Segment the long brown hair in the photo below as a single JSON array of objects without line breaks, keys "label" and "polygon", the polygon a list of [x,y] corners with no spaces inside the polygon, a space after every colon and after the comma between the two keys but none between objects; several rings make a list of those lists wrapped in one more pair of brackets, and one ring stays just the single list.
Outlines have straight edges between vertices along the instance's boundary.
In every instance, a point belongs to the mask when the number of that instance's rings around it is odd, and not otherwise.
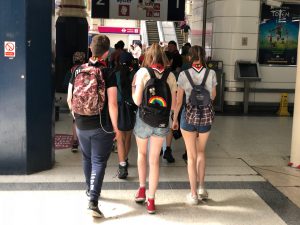
[{"label": "long brown hair", "polygon": [[145,53],[145,58],[142,64],[142,67],[148,67],[154,64],[160,64],[164,66],[165,68],[168,64],[168,60],[163,50],[158,43],[154,43],[150,46],[151,47],[147,49]]},{"label": "long brown hair", "polygon": [[191,58],[191,63],[193,63],[195,61],[201,60],[200,61],[204,67],[207,67],[205,57],[206,54],[204,48],[200,46],[196,45],[192,46],[189,50],[189,53],[188,54]]}]

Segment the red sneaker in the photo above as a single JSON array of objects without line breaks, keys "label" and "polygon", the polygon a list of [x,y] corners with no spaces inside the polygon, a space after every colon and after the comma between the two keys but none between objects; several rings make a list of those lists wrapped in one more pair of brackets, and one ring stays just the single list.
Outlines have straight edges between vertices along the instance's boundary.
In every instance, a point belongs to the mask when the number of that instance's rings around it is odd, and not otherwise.
[{"label": "red sneaker", "polygon": [[145,187],[140,187],[137,192],[135,196],[135,202],[138,203],[144,203],[146,199],[146,192]]},{"label": "red sneaker", "polygon": [[149,214],[154,214],[156,212],[155,209],[155,204],[154,199],[152,199],[148,198],[147,205],[147,210]]}]

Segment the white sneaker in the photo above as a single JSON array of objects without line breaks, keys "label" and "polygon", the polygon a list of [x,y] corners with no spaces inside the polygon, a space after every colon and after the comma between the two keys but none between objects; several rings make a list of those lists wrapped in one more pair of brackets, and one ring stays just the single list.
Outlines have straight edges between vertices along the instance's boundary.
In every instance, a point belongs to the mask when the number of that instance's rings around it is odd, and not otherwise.
[{"label": "white sneaker", "polygon": [[208,193],[206,189],[204,188],[200,188],[199,187],[198,192],[199,199],[203,200],[207,200],[208,198]]},{"label": "white sneaker", "polygon": [[197,205],[198,203],[198,196],[192,196],[192,194],[190,193],[186,196],[187,200],[187,204],[192,205]]}]

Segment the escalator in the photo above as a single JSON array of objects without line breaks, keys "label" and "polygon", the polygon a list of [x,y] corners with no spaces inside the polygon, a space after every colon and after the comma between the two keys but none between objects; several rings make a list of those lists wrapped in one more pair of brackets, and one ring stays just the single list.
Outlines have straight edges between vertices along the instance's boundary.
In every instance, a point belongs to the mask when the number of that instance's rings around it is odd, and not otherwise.
[{"label": "escalator", "polygon": [[150,46],[154,43],[159,43],[160,40],[159,35],[157,24],[157,22],[155,21],[146,21],[146,25],[148,40],[148,45]]},{"label": "escalator", "polygon": [[183,46],[184,42],[184,38],[182,33],[181,35],[181,30],[179,26],[177,28],[176,23],[174,23],[174,26],[177,39],[178,49],[179,49]]}]

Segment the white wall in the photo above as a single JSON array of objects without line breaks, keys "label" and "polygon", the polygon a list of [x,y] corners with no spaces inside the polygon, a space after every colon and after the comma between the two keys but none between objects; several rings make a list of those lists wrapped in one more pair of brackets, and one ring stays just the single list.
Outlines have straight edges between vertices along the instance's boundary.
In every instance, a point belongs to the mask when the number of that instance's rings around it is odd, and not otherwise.
[{"label": "white wall", "polygon": [[[244,60],[257,61],[258,42],[260,7],[260,0],[208,0],[207,21],[212,22],[213,26],[212,55],[214,60],[222,60],[224,64],[225,80],[225,87],[243,87],[243,83],[235,81],[234,76],[234,65],[237,60]],[[262,81],[251,83],[252,87],[260,88],[285,89],[294,89],[295,85],[296,67],[278,67],[261,66]],[[191,29],[198,29],[202,30],[202,20],[203,0],[195,0],[193,3],[193,14],[191,24]],[[280,93],[250,93],[250,102],[279,102],[280,98]],[[229,105],[233,102],[243,102],[243,94],[235,92],[225,92],[225,100]],[[192,44],[197,44],[201,45],[201,37],[195,36],[191,36]],[[242,46],[242,38],[247,38],[249,43],[245,46]],[[291,93],[288,101],[293,102],[295,96]]]},{"label": "white wall", "polygon": [[163,41],[167,43],[172,40],[173,40],[177,43],[178,43],[176,35],[174,26],[174,22],[170,22],[164,21],[162,23],[162,27],[164,39]]}]

